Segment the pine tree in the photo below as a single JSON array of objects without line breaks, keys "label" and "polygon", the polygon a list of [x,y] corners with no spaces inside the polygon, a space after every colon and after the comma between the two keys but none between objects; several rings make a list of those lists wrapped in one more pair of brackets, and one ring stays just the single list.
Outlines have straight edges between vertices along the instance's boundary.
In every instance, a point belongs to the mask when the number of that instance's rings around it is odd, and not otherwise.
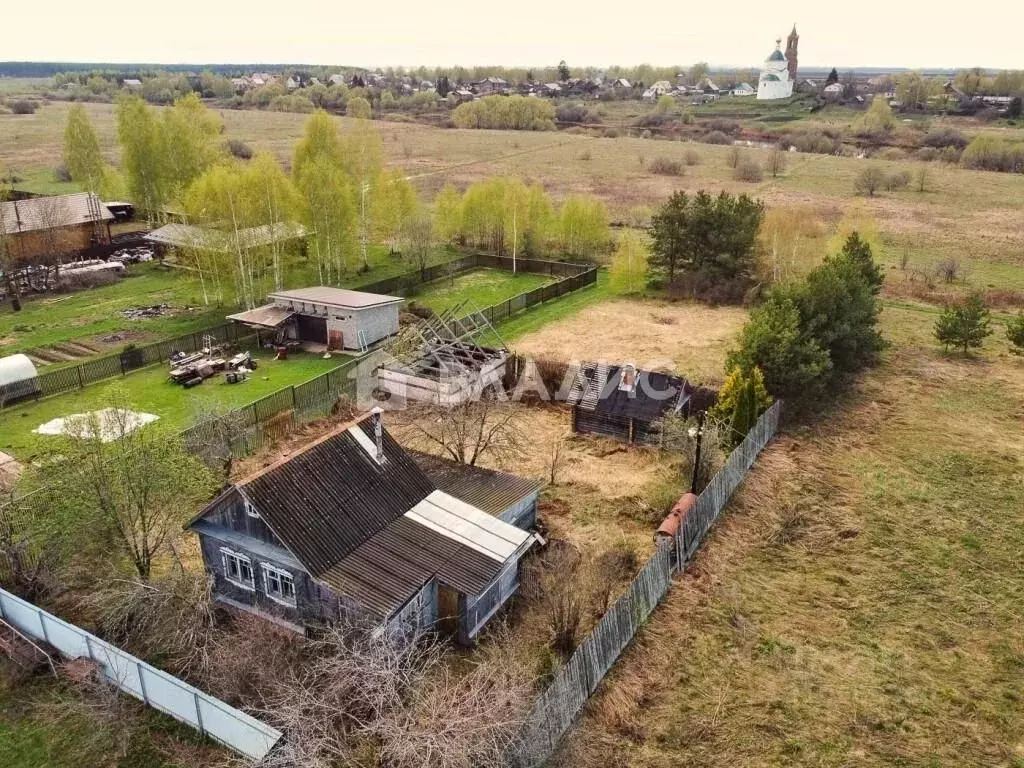
[{"label": "pine tree", "polygon": [[1024,351],[1024,312],[1019,312],[1018,315],[1007,323],[1007,337],[1017,352]]},{"label": "pine tree", "polygon": [[850,234],[844,244],[839,254],[830,259],[835,262],[845,262],[853,266],[861,273],[875,295],[878,294],[884,281],[884,275],[880,266],[874,262],[871,247],[856,231]]},{"label": "pine tree", "polygon": [[934,330],[935,337],[947,350],[951,347],[960,348],[965,355],[973,348],[980,348],[985,340],[992,332],[990,326],[990,314],[978,294],[973,294],[960,304],[947,306],[937,321]]}]

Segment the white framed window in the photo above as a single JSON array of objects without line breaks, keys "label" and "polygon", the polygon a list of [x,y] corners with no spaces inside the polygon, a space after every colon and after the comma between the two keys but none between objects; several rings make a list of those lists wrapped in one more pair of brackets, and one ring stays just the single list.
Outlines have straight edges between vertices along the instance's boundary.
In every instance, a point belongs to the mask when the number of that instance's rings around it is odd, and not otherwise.
[{"label": "white framed window", "polygon": [[230,582],[246,590],[255,591],[254,575],[250,558],[226,548],[221,548],[221,552],[224,576]]},{"label": "white framed window", "polygon": [[292,607],[296,606],[296,599],[294,581],[291,573],[287,571],[265,563],[262,565],[264,588],[266,595],[275,601]]},{"label": "white framed window", "polygon": [[258,518],[260,517],[259,513],[253,505],[247,500],[244,503],[246,513],[249,517]]}]

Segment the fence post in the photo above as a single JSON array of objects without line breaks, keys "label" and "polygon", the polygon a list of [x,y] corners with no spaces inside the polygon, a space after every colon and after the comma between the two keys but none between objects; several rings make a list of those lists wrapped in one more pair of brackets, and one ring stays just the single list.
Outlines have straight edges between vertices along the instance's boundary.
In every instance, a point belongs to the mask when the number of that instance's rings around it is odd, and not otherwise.
[{"label": "fence post", "polygon": [[49,644],[49,639],[43,612],[37,608],[37,617],[39,621],[43,638]]},{"label": "fence post", "polygon": [[203,722],[201,712],[200,701],[198,692],[193,692],[193,699],[195,708],[198,731],[205,736],[206,732]]},{"label": "fence post", "polygon": [[75,366],[79,383],[79,388],[84,388],[85,385],[83,381],[83,374],[82,370],[83,366],[80,364]]},{"label": "fence post", "polygon": [[140,690],[145,704],[150,705],[150,702],[146,688],[144,677],[144,669],[141,661],[136,661],[137,673],[139,677]]}]

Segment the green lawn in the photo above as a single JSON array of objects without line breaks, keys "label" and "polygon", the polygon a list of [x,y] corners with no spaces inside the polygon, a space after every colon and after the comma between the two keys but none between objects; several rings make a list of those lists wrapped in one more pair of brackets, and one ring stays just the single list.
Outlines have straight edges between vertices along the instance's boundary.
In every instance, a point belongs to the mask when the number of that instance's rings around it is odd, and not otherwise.
[{"label": "green lawn", "polygon": [[[192,729],[125,696],[122,716],[115,722],[98,720],[87,708],[93,703],[84,701],[71,684],[55,681],[52,677],[42,676],[19,686],[0,679],[0,763],[6,768],[77,768],[81,766],[107,766],[111,768],[191,768],[215,763],[227,756],[227,750],[206,741]],[[126,738],[123,754],[119,754],[117,742],[122,733]]]},{"label": "green lawn", "polygon": [[274,362],[272,354],[262,350],[253,354],[260,366],[245,382],[230,385],[225,383],[222,376],[213,377],[197,387],[188,390],[169,381],[167,364],[158,364],[132,374],[89,386],[81,390],[27,404],[15,406],[0,413],[0,450],[22,459],[31,459],[52,437],[34,434],[32,430],[48,420],[106,407],[115,395],[122,395],[134,410],[158,415],[162,424],[181,429],[191,424],[202,407],[214,404],[225,407],[240,407],[285,387],[307,381],[341,364],[348,358],[336,355],[326,360],[317,355],[303,353],[293,354],[286,360]]},{"label": "green lawn", "polygon": [[583,288],[559,298],[536,306],[501,323],[496,328],[506,342],[510,342],[549,323],[574,315],[590,305],[613,296],[606,271],[600,270],[596,284]]},{"label": "green lawn", "polygon": [[[236,310],[234,306],[205,306],[200,282],[189,271],[165,268],[153,263],[129,266],[128,277],[112,285],[66,294],[26,298],[21,313],[12,312],[8,303],[0,304],[0,356],[62,342],[79,340],[88,342],[105,352],[120,350],[127,342],[144,343],[160,340],[206,328],[224,321],[224,316]],[[409,271],[410,264],[391,254],[385,246],[371,246],[369,255],[370,271],[360,274],[353,270],[340,284],[348,286],[384,279]],[[295,256],[284,276],[284,287],[293,288],[319,284],[318,277],[311,263],[301,256]],[[178,308],[173,316],[130,321],[117,313],[124,308],[165,303]],[[429,263],[436,263],[458,257],[458,253],[447,248],[437,248]],[[130,333],[124,341],[104,342],[102,338],[115,332]]]},{"label": "green lawn", "polygon": [[[83,340],[111,350],[123,348],[125,342],[105,343],[100,338],[116,332],[130,332],[130,340],[143,343],[203,329],[222,321],[227,310],[203,307],[200,286],[190,275],[149,263],[129,266],[127,277],[114,284],[68,294],[53,294],[25,299],[21,312],[14,313],[6,302],[0,310],[0,356],[70,340]],[[119,315],[119,311],[132,307],[168,303],[180,309],[175,315],[141,320],[130,320]]]},{"label": "green lawn", "polygon": [[410,300],[435,310],[440,311],[463,300],[469,300],[479,308],[484,308],[509,299],[522,293],[552,282],[552,278],[547,275],[528,273],[514,274],[503,269],[480,269],[435,281],[427,285]]}]

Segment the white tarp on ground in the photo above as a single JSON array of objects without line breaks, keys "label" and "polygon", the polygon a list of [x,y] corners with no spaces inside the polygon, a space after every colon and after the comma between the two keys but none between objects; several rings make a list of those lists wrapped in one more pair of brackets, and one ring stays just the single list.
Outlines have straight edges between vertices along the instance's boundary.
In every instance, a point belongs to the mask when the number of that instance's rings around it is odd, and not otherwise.
[{"label": "white tarp on ground", "polygon": [[33,432],[44,435],[68,435],[83,438],[91,438],[98,432],[102,442],[110,442],[142,426],[158,419],[157,415],[114,408],[105,408],[100,410],[76,414],[51,420],[37,427]]}]

